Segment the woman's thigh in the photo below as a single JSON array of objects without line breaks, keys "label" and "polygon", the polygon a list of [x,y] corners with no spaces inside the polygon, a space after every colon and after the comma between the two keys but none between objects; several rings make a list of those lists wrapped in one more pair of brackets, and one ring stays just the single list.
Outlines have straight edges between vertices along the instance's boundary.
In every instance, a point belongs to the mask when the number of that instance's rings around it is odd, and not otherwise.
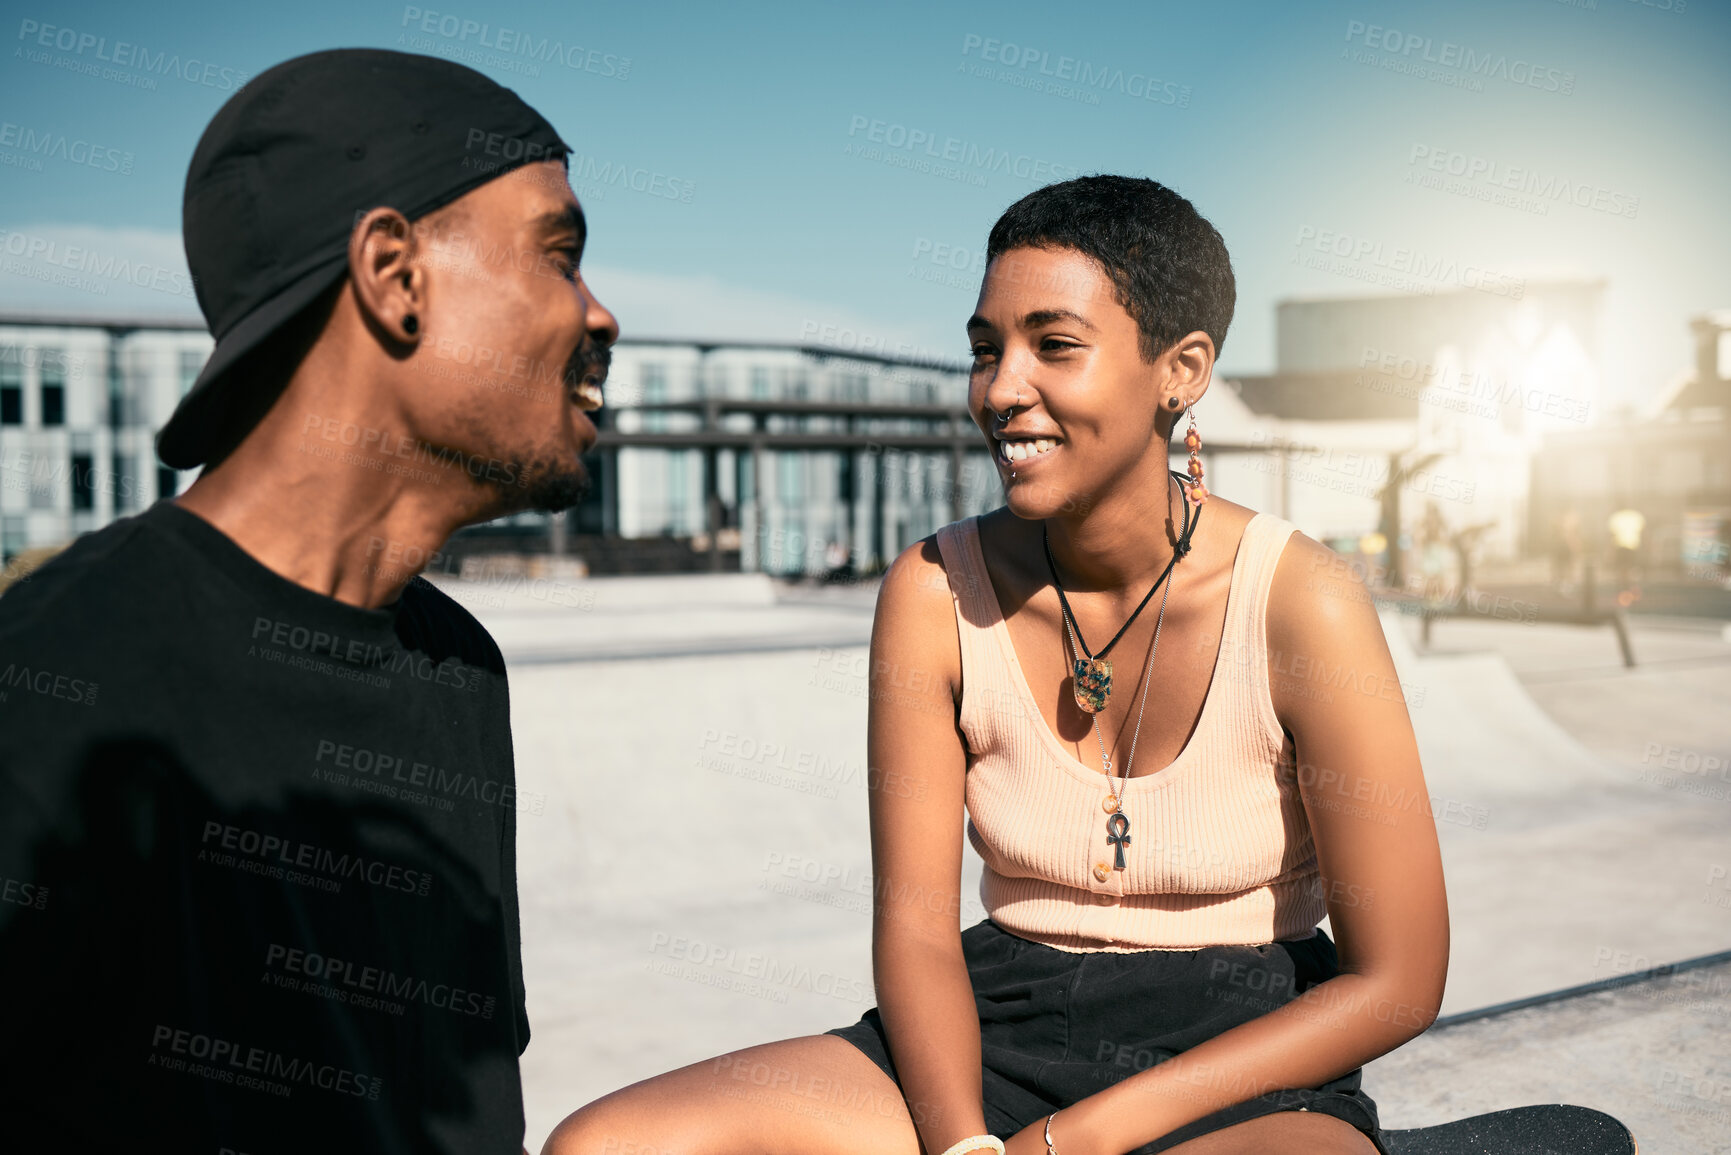
[{"label": "woman's thigh", "polygon": [[898,1086],[855,1046],[836,1036],[820,1035],[789,1039],[732,1052],[627,1086],[583,1107],[564,1120],[547,1141],[542,1155],[853,1155],[868,1151],[878,1155],[920,1155],[917,1133]]},{"label": "woman's thigh", "polygon": [[1360,1131],[1342,1119],[1317,1112],[1283,1111],[1229,1126],[1169,1148],[1164,1155],[1376,1155],[1375,1145]]}]

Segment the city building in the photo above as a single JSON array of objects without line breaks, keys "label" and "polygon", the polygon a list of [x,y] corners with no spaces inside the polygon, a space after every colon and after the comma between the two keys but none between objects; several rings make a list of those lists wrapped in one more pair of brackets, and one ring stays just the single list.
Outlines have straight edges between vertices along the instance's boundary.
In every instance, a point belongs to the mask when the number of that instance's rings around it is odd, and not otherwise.
[{"label": "city building", "polygon": [[[957,365],[811,346],[627,339],[615,348],[600,441],[590,463],[595,484],[584,504],[561,519],[530,512],[464,531],[443,554],[446,565],[485,552],[569,553],[603,572],[622,569],[747,568],[785,574],[873,571],[906,545],[954,518],[996,506],[1001,496],[994,468],[965,410],[966,373]],[[192,479],[158,463],[152,439],[199,373],[213,343],[200,323],[183,319],[7,315],[0,316],[0,549],[7,560],[28,548],[54,547],[182,489]],[[450,351],[451,370],[462,373],[465,350]]]},{"label": "city building", "polygon": [[156,460],[153,437],[205,363],[212,343],[201,322],[145,317],[93,319],[19,316],[0,314],[0,554],[8,559],[27,548],[59,545],[176,492],[181,480]]},{"label": "city building", "polygon": [[1548,433],[1588,427],[1600,392],[1596,323],[1604,286],[1600,281],[1520,282],[1520,296],[1477,291],[1284,301],[1277,305],[1276,368],[1272,374],[1231,376],[1197,408],[1203,432],[1266,451],[1229,458],[1217,469],[1217,489],[1256,507],[1279,512],[1309,534],[1345,553],[1363,552],[1392,585],[1405,585],[1427,540],[1447,540],[1451,584],[1459,585],[1464,557],[1493,562],[1521,557],[1530,549],[1530,462]]},{"label": "city building", "polygon": [[1610,546],[1610,515],[1631,509],[1640,514],[1638,560],[1646,578],[1715,584],[1724,580],[1731,532],[1731,308],[1703,314],[1690,320],[1694,363],[1644,409],[1597,428],[1548,434],[1534,461],[1531,517],[1537,553],[1567,551],[1564,525],[1574,523],[1580,549],[1588,557],[1603,557]]},{"label": "city building", "polygon": [[[1586,464],[1586,446],[1615,446],[1632,463],[1623,428],[1588,428],[1600,385],[1595,336],[1601,281],[1523,282],[1519,298],[1477,291],[1278,303],[1276,369],[1268,375],[1221,375],[1195,411],[1212,491],[1290,520],[1345,553],[1382,551],[1395,578],[1424,535],[1445,531],[1487,561],[1545,549],[1559,477],[1597,485],[1616,473]],[[560,517],[528,512],[462,531],[439,559],[452,569],[473,560],[562,554],[597,572],[744,568],[784,575],[870,574],[938,525],[1000,504],[999,476],[967,411],[965,366],[817,345],[628,338],[617,345],[590,470],[595,485],[579,507]],[[197,321],[0,315],[0,553],[55,546],[183,488],[190,479],[156,463],[152,439],[201,367],[212,342]],[[1717,362],[1668,402],[1647,487],[1677,473],[1676,509],[1653,510],[1660,540],[1687,520],[1695,535],[1727,502],[1702,502],[1715,484],[1724,490],[1723,418],[1700,419],[1709,410],[1722,414],[1723,370]],[[1699,443],[1699,485],[1686,479],[1681,437]],[[1531,468],[1541,445],[1559,447],[1559,461]],[[451,372],[465,372],[461,349],[447,352]],[[1723,334],[1723,323],[1702,319],[1699,332]]]}]

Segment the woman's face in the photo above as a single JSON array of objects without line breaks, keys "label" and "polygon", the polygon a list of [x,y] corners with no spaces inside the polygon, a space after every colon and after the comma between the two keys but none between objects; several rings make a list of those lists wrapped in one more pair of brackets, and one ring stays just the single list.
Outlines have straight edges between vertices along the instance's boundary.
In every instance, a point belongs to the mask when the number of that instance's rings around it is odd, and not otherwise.
[{"label": "woman's face", "polygon": [[1013,514],[1033,519],[1084,513],[1126,482],[1144,486],[1164,477],[1170,420],[1201,393],[1212,367],[1213,345],[1204,333],[1191,333],[1150,364],[1142,359],[1138,325],[1118,299],[1113,283],[1093,259],[1073,249],[1014,248],[1002,254],[987,267],[975,315],[966,326],[973,354],[969,410],[991,444]]}]

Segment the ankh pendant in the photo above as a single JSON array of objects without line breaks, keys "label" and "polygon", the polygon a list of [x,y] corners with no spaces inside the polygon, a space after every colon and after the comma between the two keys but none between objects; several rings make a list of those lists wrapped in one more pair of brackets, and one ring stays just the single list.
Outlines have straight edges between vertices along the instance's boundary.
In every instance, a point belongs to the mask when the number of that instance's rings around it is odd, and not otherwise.
[{"label": "ankh pendant", "polygon": [[1127,867],[1123,848],[1132,841],[1129,834],[1130,822],[1127,816],[1121,812],[1115,812],[1107,821],[1108,843],[1114,846],[1116,854],[1114,869],[1123,870]]},{"label": "ankh pendant", "polygon": [[1111,691],[1112,667],[1109,661],[1101,658],[1075,659],[1074,666],[1073,695],[1079,709],[1091,715],[1099,713],[1105,709]]}]

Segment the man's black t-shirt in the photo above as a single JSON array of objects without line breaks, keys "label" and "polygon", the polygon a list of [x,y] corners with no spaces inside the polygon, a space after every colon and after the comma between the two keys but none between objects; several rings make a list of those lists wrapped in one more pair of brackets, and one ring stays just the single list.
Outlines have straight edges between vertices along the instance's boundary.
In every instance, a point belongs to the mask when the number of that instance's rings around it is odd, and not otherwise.
[{"label": "man's black t-shirt", "polygon": [[8,1102],[0,1126],[56,1150],[176,1150],[204,1152],[518,1152],[525,1131],[518,1060],[529,1036],[521,976],[515,866],[516,811],[538,809],[515,791],[505,672],[497,647],[470,614],[418,577],[389,608],[364,610],[312,592],[273,573],[198,516],[168,501],[82,538],[0,601],[0,1092]]}]

